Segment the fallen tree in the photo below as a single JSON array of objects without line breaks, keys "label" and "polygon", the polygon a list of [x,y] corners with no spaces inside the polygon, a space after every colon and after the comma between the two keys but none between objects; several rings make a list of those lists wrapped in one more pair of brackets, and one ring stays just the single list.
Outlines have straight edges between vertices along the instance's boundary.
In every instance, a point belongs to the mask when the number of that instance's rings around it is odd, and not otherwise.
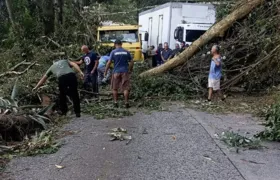
[{"label": "fallen tree", "polygon": [[265,1],[263,0],[247,0],[249,1],[245,1],[237,8],[234,11],[219,22],[213,26],[203,35],[184,51],[176,57],[168,61],[164,64],[155,68],[151,69],[140,74],[140,77],[145,77],[162,73],[184,64],[185,63],[202,47],[215,37],[222,36],[229,28],[233,23],[249,14],[253,9],[260,5]]}]

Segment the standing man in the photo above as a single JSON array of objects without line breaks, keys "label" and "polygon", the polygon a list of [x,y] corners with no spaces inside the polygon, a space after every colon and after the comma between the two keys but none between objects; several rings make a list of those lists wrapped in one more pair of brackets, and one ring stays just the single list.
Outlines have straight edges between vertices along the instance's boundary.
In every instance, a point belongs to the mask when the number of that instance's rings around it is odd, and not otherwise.
[{"label": "standing man", "polygon": [[214,45],[211,50],[211,54],[213,55],[211,62],[209,74],[208,83],[209,93],[208,97],[208,101],[211,101],[212,97],[213,91],[217,91],[222,100],[224,100],[224,96],[223,98],[222,95],[220,88],[220,82],[222,75],[222,67],[221,60],[220,49],[218,45]]},{"label": "standing man", "polygon": [[152,58],[152,66],[153,68],[157,66],[157,64],[156,53],[155,48],[153,44],[150,48],[148,55],[148,56]]},{"label": "standing man", "polygon": [[44,84],[48,77],[52,74],[53,74],[58,78],[59,94],[60,104],[60,108],[62,115],[66,115],[67,111],[68,111],[66,95],[68,93],[70,97],[73,100],[74,110],[76,117],[80,117],[80,101],[78,92],[77,87],[78,89],[78,84],[77,79],[75,73],[71,67],[72,67],[77,71],[78,71],[82,79],[84,78],[84,75],[78,65],[73,62],[66,60],[59,60],[52,65],[33,90],[34,91],[36,91],[40,86]]},{"label": "standing man", "polygon": [[169,47],[168,43],[166,41],[164,44],[164,48],[161,53],[161,55],[162,61],[165,63],[168,59],[169,61],[169,59],[172,55],[172,51]]},{"label": "standing man", "polygon": [[89,84],[93,85],[92,86],[92,90],[95,95],[93,96],[97,97],[98,93],[98,74],[97,70],[98,64],[98,55],[94,52],[89,50],[88,46],[84,45],[81,47],[81,51],[85,54],[84,55],[80,61],[76,62],[79,65],[85,63],[85,73],[84,86],[85,90],[88,90],[90,85]]},{"label": "standing man", "polygon": [[180,48],[179,44],[177,42],[175,45],[175,49],[174,49],[170,58],[172,58],[178,55],[179,54],[181,49]]},{"label": "standing man", "polygon": [[149,48],[149,47],[146,48],[145,46],[143,49],[142,47],[142,51],[144,58],[144,62],[147,58],[147,52]]},{"label": "standing man", "polygon": [[156,53],[157,54],[156,59],[157,57],[157,64],[158,66],[162,64],[163,64],[162,58],[161,57],[161,53],[163,49],[162,44],[161,42],[158,46]]},{"label": "standing man", "polygon": [[113,60],[114,64],[113,75],[112,74],[111,86],[113,91],[114,105],[116,107],[118,107],[118,102],[117,104],[118,98],[118,90],[120,89],[123,91],[125,100],[125,107],[129,109],[129,97],[130,83],[130,79],[129,74],[132,72],[134,63],[132,60],[131,54],[126,50],[122,48],[122,42],[116,39],[115,44],[116,49],[112,51],[110,55],[110,59],[107,64],[106,67],[105,72],[105,76],[106,76],[112,62]]},{"label": "standing man", "polygon": [[181,46],[180,53],[182,53],[187,47],[185,42],[183,42],[185,41],[181,42]]}]

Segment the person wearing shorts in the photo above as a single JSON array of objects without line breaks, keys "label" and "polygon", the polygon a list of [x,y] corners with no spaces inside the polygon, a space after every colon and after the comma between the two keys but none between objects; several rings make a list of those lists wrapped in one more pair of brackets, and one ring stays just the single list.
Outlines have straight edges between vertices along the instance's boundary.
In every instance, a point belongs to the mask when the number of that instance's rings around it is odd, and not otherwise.
[{"label": "person wearing shorts", "polygon": [[209,74],[208,81],[208,86],[209,90],[208,97],[208,101],[211,101],[213,93],[213,91],[217,91],[222,98],[223,101],[224,99],[222,96],[222,94],[220,88],[220,82],[222,75],[222,68],[221,59],[220,50],[219,46],[215,45],[214,45],[211,50],[211,52],[213,56],[211,62]]},{"label": "person wearing shorts", "polygon": [[106,66],[105,72],[104,76],[106,76],[113,60],[114,63],[114,67],[112,75],[111,83],[111,87],[113,92],[114,104],[115,107],[118,107],[118,90],[120,89],[123,91],[125,100],[125,104],[126,108],[129,108],[129,100],[130,80],[130,75],[133,69],[134,62],[133,61],[130,52],[122,48],[122,42],[119,40],[115,40],[115,47],[117,48],[110,53],[110,58]]}]

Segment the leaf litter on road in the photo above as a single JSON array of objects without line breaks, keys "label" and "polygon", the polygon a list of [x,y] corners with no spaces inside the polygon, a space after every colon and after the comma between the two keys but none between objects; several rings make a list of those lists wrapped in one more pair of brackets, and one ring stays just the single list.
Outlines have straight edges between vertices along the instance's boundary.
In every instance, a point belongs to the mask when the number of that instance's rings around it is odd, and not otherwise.
[{"label": "leaf litter on road", "polygon": [[[132,140],[132,136],[128,135],[125,134],[127,134],[127,130],[123,128],[117,127],[119,128],[114,128],[110,130],[113,132],[107,133],[113,138],[109,139],[112,141],[119,140],[121,141],[126,140],[130,141]],[[129,143],[128,141],[127,145]]]},{"label": "leaf litter on road", "polygon": [[65,167],[60,165],[56,165],[55,164],[56,168],[61,169],[63,169]]}]

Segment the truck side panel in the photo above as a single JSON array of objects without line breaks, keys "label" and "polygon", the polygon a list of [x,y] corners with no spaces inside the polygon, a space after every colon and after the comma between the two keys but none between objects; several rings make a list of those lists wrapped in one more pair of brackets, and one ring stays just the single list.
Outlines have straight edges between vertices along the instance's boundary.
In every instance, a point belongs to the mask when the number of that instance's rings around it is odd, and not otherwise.
[{"label": "truck side panel", "polygon": [[186,21],[184,22],[197,23],[215,23],[216,19],[216,11],[214,6],[213,5],[209,5],[191,4],[183,4],[182,7],[182,15],[181,13],[182,20]]},{"label": "truck side panel", "polygon": [[172,8],[171,25],[169,40],[170,44],[170,48],[173,49],[175,48],[176,40],[174,38],[174,32],[177,27],[178,24],[182,23],[182,6],[173,6]]},{"label": "truck side panel", "polygon": [[[146,31],[149,33],[149,39],[148,46],[155,45],[153,46],[157,47],[159,43],[163,43],[166,42],[170,43],[169,40],[170,35],[168,31],[170,24],[169,25],[170,13],[170,7],[165,7],[165,8],[145,14],[139,16],[139,25],[143,26],[140,29],[141,32]],[[151,22],[151,18],[152,19],[152,23],[148,23]]]}]

